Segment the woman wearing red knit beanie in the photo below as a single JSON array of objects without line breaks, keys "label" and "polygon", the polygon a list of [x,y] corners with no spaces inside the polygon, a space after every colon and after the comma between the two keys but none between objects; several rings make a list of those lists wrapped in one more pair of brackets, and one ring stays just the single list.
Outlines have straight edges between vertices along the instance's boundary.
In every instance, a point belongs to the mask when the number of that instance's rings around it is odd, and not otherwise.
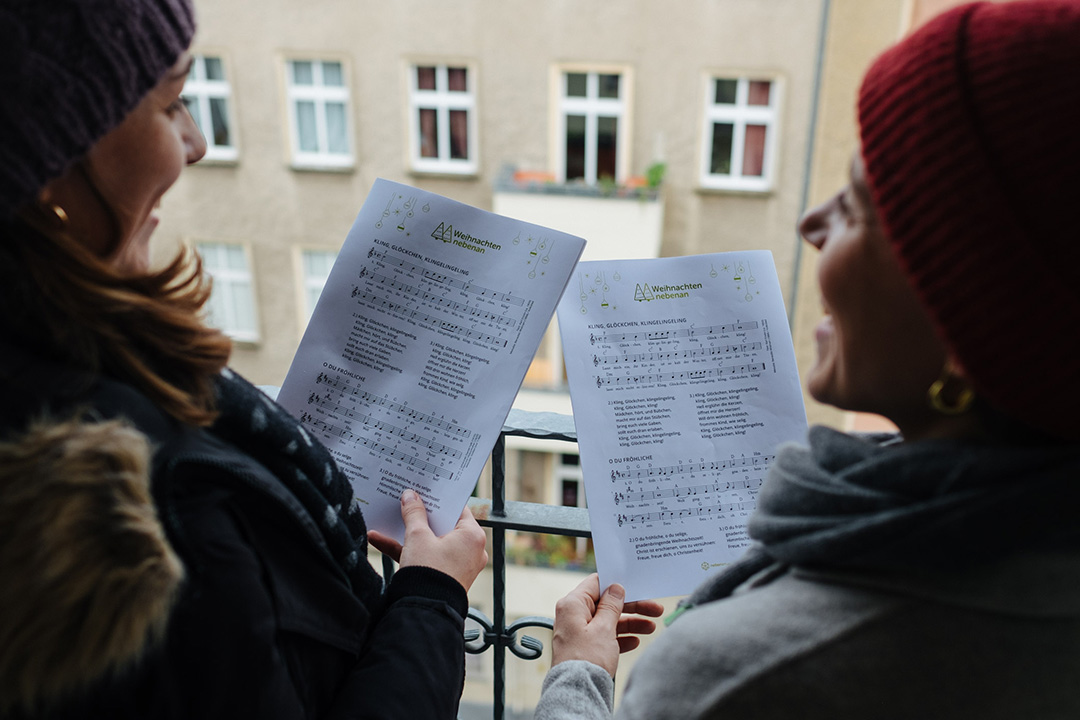
[{"label": "woman wearing red knit beanie", "polygon": [[180,96],[193,61],[188,48],[195,30],[192,0],[3,0],[0,4],[0,476],[0,718],[36,718],[260,718],[455,718],[464,676],[464,625],[468,588],[486,563],[485,535],[469,512],[442,538],[432,534],[419,496],[402,497],[406,547],[395,546],[401,570],[386,584],[368,562],[365,519],[350,484],[327,450],[273,401],[227,368],[231,346],[224,334],[203,324],[209,288],[197,262],[181,254],[165,270],[150,269],[149,241],[158,223],[157,206],[186,166],[200,159],[207,148]]},{"label": "woman wearing red knit beanie", "polygon": [[[897,435],[852,436],[819,426],[810,429],[808,446],[784,446],[771,467],[749,527],[755,547],[684,601],[676,620],[636,662],[616,718],[760,720],[1080,718],[1080,375],[1073,336],[1080,325],[1080,238],[1074,212],[1080,192],[1080,3],[1070,0],[967,4],[944,13],[883,54],[865,75],[858,102],[861,143],[852,160],[848,187],[803,217],[799,230],[820,253],[818,276],[826,316],[815,330],[819,356],[806,381],[814,398],[845,409],[880,413],[899,426]],[[647,629],[647,619],[624,616],[620,593],[600,593],[594,582],[572,592],[557,606],[553,663],[536,718],[610,718],[613,681],[623,634]]]}]

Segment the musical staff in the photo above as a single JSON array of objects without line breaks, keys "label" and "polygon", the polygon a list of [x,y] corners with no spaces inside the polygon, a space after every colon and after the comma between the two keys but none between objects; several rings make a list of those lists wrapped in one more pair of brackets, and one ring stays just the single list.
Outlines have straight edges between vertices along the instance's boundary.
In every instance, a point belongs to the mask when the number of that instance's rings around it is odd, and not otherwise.
[{"label": "musical staff", "polygon": [[748,468],[765,469],[775,459],[775,455],[756,455],[749,457],[734,458],[727,460],[682,464],[660,467],[650,467],[624,471],[620,470],[611,470],[611,482],[622,479],[662,478],[694,473],[722,471],[728,469]]},{"label": "musical staff", "polygon": [[327,395],[321,396],[311,392],[308,402],[324,409],[338,417],[347,417],[356,419],[366,426],[376,428],[388,433],[399,437],[418,446],[427,448],[433,452],[453,458],[461,458],[462,452],[437,442],[433,439],[410,431],[405,428],[380,420],[369,414],[358,413],[342,404],[337,403]]},{"label": "musical staff", "polygon": [[616,521],[621,528],[624,524],[635,525],[650,522],[670,520],[683,520],[692,518],[711,517],[727,513],[753,510],[756,505],[755,500],[729,503],[718,503],[714,505],[689,507],[676,510],[646,512],[634,514],[616,514]]},{"label": "musical staff", "polygon": [[[391,401],[385,398],[352,386],[348,381],[338,376],[323,372],[316,377],[316,384],[321,384],[337,389],[343,393],[347,393],[371,405],[384,407],[401,416],[426,425],[437,428],[460,438],[468,438],[471,433],[468,429],[446,421],[433,415],[420,412],[405,405]],[[475,434],[475,438],[479,439],[479,434]]]},{"label": "musical staff", "polygon": [[598,356],[594,354],[593,362],[595,366],[617,366],[624,363],[647,362],[664,362],[676,360],[688,360],[709,358],[743,352],[753,352],[760,351],[764,345],[760,342],[727,345],[719,347],[694,350],[629,354],[612,356]]},{"label": "musical staff", "polygon": [[524,306],[524,299],[513,295],[488,288],[455,278],[449,275],[435,272],[390,251],[380,251],[373,248],[368,253],[369,258],[378,258],[389,264],[411,272],[419,273],[426,279],[453,287],[485,298],[520,306]]},{"label": "musical staff", "polygon": [[614,386],[627,386],[663,382],[714,378],[766,371],[766,363],[752,363],[740,365],[726,366],[708,369],[673,373],[663,373],[610,377],[597,376],[596,382],[597,387]]},{"label": "musical staff", "polygon": [[763,478],[748,479],[724,481],[685,487],[676,487],[635,492],[615,493],[614,497],[616,505],[625,502],[631,504],[656,499],[681,498],[713,495],[727,491],[740,489],[747,490],[756,490],[763,484]]},{"label": "musical staff", "polygon": [[358,287],[354,286],[351,296],[371,304],[395,315],[400,319],[412,320],[437,330],[442,330],[467,339],[472,339],[495,348],[505,348],[509,344],[507,339],[493,335],[464,328],[459,325],[445,321],[417,310],[412,310],[406,306],[391,301],[379,296],[366,293]]},{"label": "musical staff", "polygon": [[[372,271],[371,276],[374,281],[387,288],[413,295],[425,301],[433,303],[440,307],[496,323],[511,328],[518,326],[518,321],[514,318],[489,312],[465,303],[460,303],[441,296],[430,293],[420,288],[386,275]],[[366,269],[361,271],[360,278],[365,277]]]},{"label": "musical staff", "polygon": [[749,321],[745,322],[723,325],[717,325],[699,328],[685,328],[672,330],[618,333],[610,333],[598,335],[590,333],[590,343],[594,345],[598,343],[613,343],[630,341],[661,340],[698,337],[759,329],[759,321]]}]

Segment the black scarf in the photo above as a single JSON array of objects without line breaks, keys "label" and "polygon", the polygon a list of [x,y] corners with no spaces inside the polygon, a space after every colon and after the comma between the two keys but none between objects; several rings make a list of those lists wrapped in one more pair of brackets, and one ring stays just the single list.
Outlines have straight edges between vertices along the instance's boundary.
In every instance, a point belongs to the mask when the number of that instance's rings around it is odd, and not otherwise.
[{"label": "black scarf", "polygon": [[232,443],[264,465],[294,494],[316,523],[331,553],[351,582],[353,592],[370,610],[376,607],[382,591],[382,579],[367,562],[367,529],[360,507],[356,501],[349,481],[323,445],[304,430],[299,421],[259,390],[235,373],[225,369],[217,382],[219,418],[211,428],[211,432]]},{"label": "black scarf", "polygon": [[816,425],[809,431],[809,447],[782,445],[762,487],[748,531],[755,544],[743,557],[693,592],[681,605],[688,607],[727,596],[744,581],[776,563],[814,567],[851,568],[923,567],[960,568],[1019,550],[1080,548],[1080,453],[1075,446],[1062,444],[1028,445],[937,440],[903,443],[894,436],[857,437]]}]

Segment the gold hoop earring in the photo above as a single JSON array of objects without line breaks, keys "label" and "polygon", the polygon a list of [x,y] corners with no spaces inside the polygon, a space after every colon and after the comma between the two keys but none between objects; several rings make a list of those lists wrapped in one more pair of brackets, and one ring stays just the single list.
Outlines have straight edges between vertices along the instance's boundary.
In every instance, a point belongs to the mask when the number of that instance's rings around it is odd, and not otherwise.
[{"label": "gold hoop earring", "polygon": [[58,223],[61,229],[66,228],[69,222],[69,217],[67,213],[60,205],[53,203],[47,203],[45,206],[51,213]]},{"label": "gold hoop earring", "polygon": [[941,373],[940,377],[930,386],[927,392],[928,401],[932,409],[942,414],[951,416],[960,415],[969,409],[975,398],[975,393],[968,385],[963,386],[951,401],[945,395],[945,389],[950,380],[961,380],[951,370],[949,362],[947,362]]}]

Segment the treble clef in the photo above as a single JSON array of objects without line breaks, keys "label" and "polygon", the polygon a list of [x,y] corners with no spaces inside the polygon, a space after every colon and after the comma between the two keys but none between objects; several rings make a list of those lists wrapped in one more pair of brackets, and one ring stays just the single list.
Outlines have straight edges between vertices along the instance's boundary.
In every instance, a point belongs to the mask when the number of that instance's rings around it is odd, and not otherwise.
[{"label": "treble clef", "polygon": [[374,248],[370,248],[367,257],[369,258],[373,257],[375,253],[375,249]]},{"label": "treble clef", "polygon": [[599,365],[599,361],[598,357],[594,354],[594,367]]}]

